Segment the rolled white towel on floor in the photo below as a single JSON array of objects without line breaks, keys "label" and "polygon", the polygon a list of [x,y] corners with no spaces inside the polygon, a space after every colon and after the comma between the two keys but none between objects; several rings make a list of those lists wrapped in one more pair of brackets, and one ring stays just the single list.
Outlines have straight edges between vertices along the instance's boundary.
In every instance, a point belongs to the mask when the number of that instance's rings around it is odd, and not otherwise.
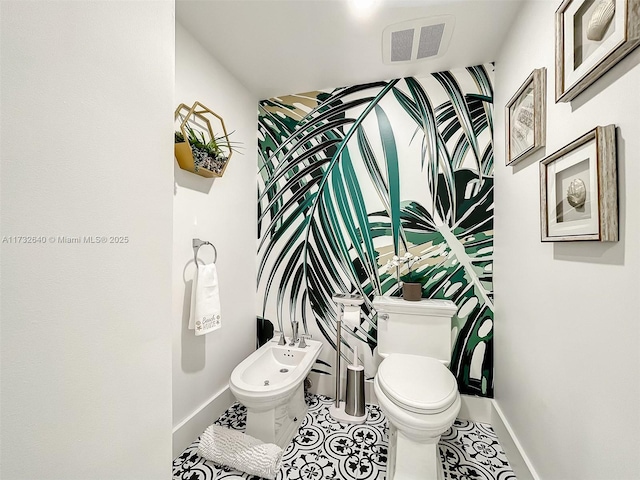
[{"label": "rolled white towel on floor", "polygon": [[257,439],[238,431],[232,430],[216,425],[210,425],[201,436],[198,449],[201,456],[216,463],[228,466],[237,470],[268,479],[273,480],[279,471],[281,466],[283,451],[278,445],[264,443]]}]

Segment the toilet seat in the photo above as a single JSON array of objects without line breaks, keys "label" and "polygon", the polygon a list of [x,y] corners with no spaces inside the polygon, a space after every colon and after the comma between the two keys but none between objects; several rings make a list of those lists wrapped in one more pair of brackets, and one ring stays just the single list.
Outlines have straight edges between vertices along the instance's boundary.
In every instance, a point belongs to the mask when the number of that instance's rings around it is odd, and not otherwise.
[{"label": "toilet seat", "polygon": [[439,361],[432,358],[414,355],[400,354],[391,354],[381,362],[377,374],[378,383],[383,393],[397,406],[410,412],[426,415],[440,413],[448,409],[455,401],[458,395],[457,382],[452,373]]}]

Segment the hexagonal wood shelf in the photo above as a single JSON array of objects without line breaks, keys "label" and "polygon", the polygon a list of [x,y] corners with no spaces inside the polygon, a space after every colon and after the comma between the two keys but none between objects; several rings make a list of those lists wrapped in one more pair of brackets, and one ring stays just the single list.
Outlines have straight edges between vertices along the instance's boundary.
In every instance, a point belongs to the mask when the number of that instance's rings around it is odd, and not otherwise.
[{"label": "hexagonal wood shelf", "polygon": [[[196,100],[193,106],[189,107],[183,103],[178,106],[175,112],[174,121],[180,121],[180,131],[183,141],[179,140],[177,131],[174,146],[175,157],[181,169],[209,178],[222,177],[232,155],[232,150],[223,118]],[[210,121],[211,117],[219,122],[223,134],[216,136]],[[215,153],[212,157],[212,149]]]}]

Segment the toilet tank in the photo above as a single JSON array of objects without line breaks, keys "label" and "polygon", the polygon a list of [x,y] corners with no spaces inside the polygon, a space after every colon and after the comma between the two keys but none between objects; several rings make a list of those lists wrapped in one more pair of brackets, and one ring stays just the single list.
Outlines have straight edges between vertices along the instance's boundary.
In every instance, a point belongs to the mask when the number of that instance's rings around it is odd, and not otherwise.
[{"label": "toilet tank", "polygon": [[457,306],[449,300],[422,299],[418,301],[407,301],[401,298],[378,296],[374,298],[373,305],[377,312],[377,342],[379,355],[385,357],[392,353],[399,353],[425,356],[437,359],[448,365],[451,359],[452,342],[451,337],[451,318],[457,311]]}]

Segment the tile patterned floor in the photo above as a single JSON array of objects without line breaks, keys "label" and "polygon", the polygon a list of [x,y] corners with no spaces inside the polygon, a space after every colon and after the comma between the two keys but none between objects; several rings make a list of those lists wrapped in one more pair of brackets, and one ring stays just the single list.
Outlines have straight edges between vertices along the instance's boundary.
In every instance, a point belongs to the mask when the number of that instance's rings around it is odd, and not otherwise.
[{"label": "tile patterned floor", "polygon": [[[386,419],[378,407],[369,405],[367,422],[363,425],[348,425],[337,422],[329,414],[330,398],[323,396],[307,395],[309,410],[301,425],[298,434],[284,452],[282,467],[275,480],[384,480],[386,476],[387,448],[388,441]],[[452,428],[442,436],[439,444],[445,480],[517,480],[490,425],[457,420]],[[257,477],[219,466],[197,455],[198,439],[173,461],[173,480],[216,480],[220,479],[259,480]],[[246,409],[237,402],[214,423],[241,431],[245,431]]]}]

